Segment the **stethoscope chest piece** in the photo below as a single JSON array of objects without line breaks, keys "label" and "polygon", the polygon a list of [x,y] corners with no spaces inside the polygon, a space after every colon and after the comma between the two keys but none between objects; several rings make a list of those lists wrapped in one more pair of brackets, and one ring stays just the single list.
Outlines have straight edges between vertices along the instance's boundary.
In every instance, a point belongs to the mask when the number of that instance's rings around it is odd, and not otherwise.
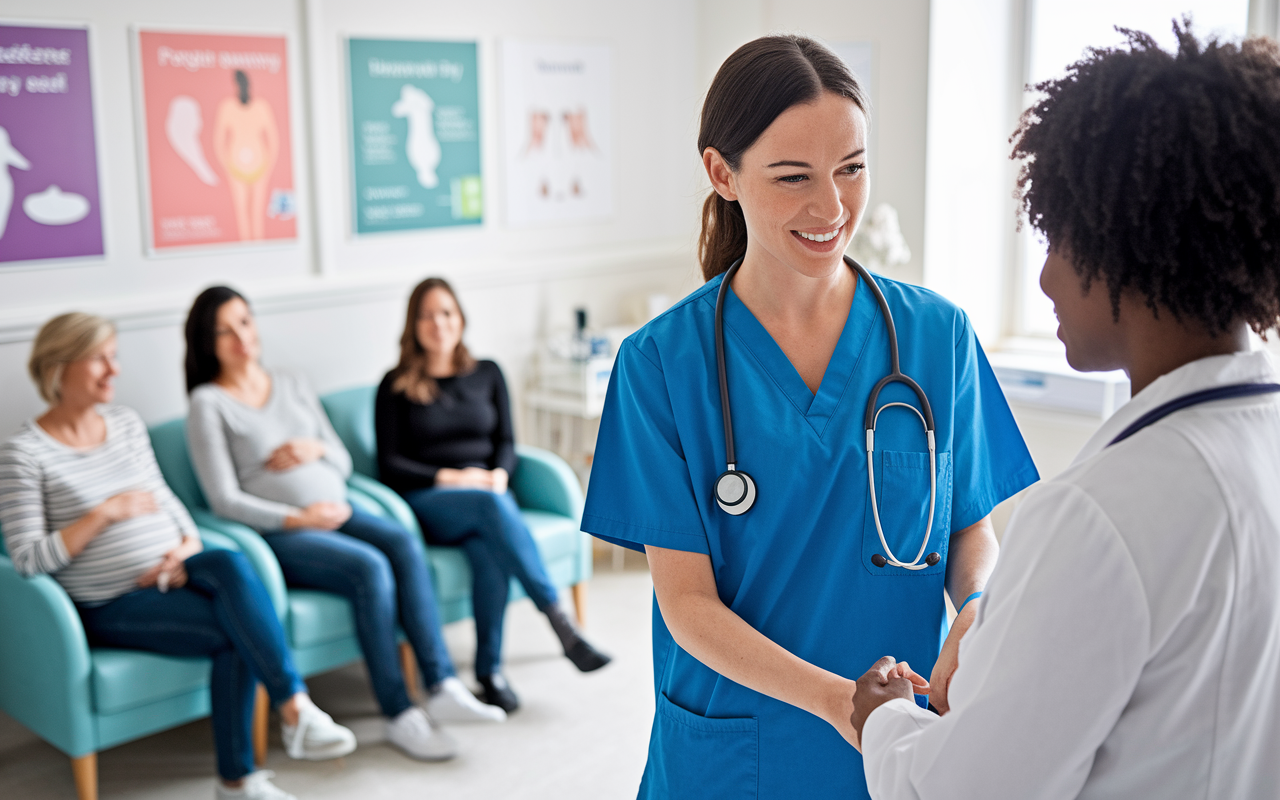
[{"label": "stethoscope chest piece", "polygon": [[741,515],[750,509],[756,500],[757,494],[755,482],[747,473],[734,469],[728,469],[717,478],[715,485],[715,495],[717,503],[722,510],[732,515]]}]

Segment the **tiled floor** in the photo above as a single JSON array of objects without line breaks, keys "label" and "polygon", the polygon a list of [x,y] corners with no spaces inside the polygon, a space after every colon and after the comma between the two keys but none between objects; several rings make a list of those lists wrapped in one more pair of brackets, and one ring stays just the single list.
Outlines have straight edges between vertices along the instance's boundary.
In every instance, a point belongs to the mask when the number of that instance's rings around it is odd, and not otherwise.
[{"label": "tiled floor", "polygon": [[[653,708],[650,639],[651,583],[638,555],[617,573],[601,562],[590,588],[587,633],[616,660],[598,673],[581,675],[562,657],[550,628],[527,600],[512,606],[507,619],[507,673],[524,706],[503,725],[453,725],[449,730],[460,741],[461,757],[443,764],[423,764],[409,760],[383,742],[383,725],[360,664],[310,679],[309,684],[317,703],[355,731],[361,746],[349,758],[323,763],[293,762],[281,750],[277,721],[273,720],[268,768],[277,772],[277,783],[303,800],[404,798],[493,799],[633,798],[643,766]],[[214,767],[209,720],[203,720],[106,751],[98,757],[102,800],[214,797]],[[31,800],[75,797],[68,760],[58,751],[0,713],[0,798]],[[469,622],[448,626],[446,636],[461,675],[469,682],[474,633]]]}]

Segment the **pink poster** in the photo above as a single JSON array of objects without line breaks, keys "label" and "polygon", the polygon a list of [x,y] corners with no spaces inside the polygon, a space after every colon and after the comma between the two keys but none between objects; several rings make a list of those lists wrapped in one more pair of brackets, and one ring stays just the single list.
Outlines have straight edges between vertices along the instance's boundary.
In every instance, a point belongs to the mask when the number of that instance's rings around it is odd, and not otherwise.
[{"label": "pink poster", "polygon": [[149,202],[150,248],[155,251],[178,247],[296,239],[296,208],[292,161],[286,39],[282,36],[215,35],[142,31],[139,36]]}]

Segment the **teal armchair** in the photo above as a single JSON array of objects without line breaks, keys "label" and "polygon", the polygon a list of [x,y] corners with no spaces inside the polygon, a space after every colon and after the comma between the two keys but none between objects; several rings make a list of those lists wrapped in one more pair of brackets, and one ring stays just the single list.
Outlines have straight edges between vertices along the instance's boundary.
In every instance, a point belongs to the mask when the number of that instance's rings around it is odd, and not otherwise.
[{"label": "teal armchair", "polygon": [[[0,660],[0,709],[70,757],[79,800],[94,800],[97,796],[97,752],[207,716],[210,712],[209,683],[212,662],[205,658],[181,658],[134,650],[90,647],[75,605],[60,585],[48,575],[24,577],[18,573],[0,541]],[[234,540],[211,530],[200,530],[205,548],[240,549]],[[255,742],[265,742],[266,728],[255,729]],[[265,727],[266,716],[259,712],[260,724]]]},{"label": "teal armchair", "polygon": [[[517,446],[518,463],[509,484],[555,586],[571,588],[579,623],[585,618],[586,584],[592,573],[592,550],[590,537],[579,529],[584,500],[580,484],[572,469],[554,453],[534,447]],[[320,399],[335,429],[351,455],[355,472],[352,483],[376,497],[387,511],[411,530],[421,532],[414,513],[399,495],[376,481],[378,473],[374,410],[376,387],[365,386],[329,393]],[[471,617],[471,570],[460,547],[428,546],[428,556],[445,623]],[[527,596],[517,582],[513,581],[512,599]]]},{"label": "teal armchair", "polygon": [[[265,585],[281,621],[298,670],[305,677],[331,670],[362,658],[349,603],[338,595],[320,591],[286,587],[282,572],[274,554],[258,532],[244,525],[217,516],[210,510],[191,463],[185,428],[185,419],[177,419],[150,427],[150,435],[160,469],[169,485],[202,527],[219,533],[236,543],[249,558]],[[360,488],[358,482],[349,486],[350,501],[374,513],[386,514],[381,501]],[[410,674],[410,687],[416,685]]]}]

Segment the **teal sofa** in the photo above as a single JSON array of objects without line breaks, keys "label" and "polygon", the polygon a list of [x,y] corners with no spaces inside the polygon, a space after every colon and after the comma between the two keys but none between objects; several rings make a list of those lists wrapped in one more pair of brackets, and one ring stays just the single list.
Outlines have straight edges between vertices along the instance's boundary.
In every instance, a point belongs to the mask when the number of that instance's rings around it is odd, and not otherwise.
[{"label": "teal sofa", "polygon": [[[79,800],[97,799],[97,752],[210,715],[210,660],[205,658],[179,658],[141,651],[90,647],[75,605],[60,585],[47,574],[26,578],[18,573],[0,541],[0,692],[0,709],[70,757]],[[202,527],[200,534],[206,548],[242,549],[235,539]],[[265,744],[266,707],[262,705],[256,716],[255,743]]]},{"label": "teal sofa", "polygon": [[[299,671],[305,678],[362,659],[350,606],[344,598],[327,592],[286,587],[280,567],[262,537],[249,527],[218,517],[209,508],[191,464],[183,418],[152,426],[150,433],[157,459],[166,481],[201,526],[233,540],[252,560],[280,617]],[[547,451],[522,447],[511,485],[556,586],[571,587],[580,620],[585,604],[585,583],[591,575],[591,547],[587,535],[578,530],[584,496],[576,477],[565,462]],[[354,471],[348,482],[348,500],[370,512],[394,518],[421,537],[421,531],[413,512],[398,494],[376,480],[376,447],[373,431],[373,386],[327,394],[321,401],[352,456]],[[431,569],[444,623],[471,618],[471,570],[461,548],[422,546]],[[401,654],[411,692],[416,690],[417,672],[410,649],[402,641]],[[512,600],[525,596],[517,584],[513,589]]]},{"label": "teal sofa", "polygon": [[[209,715],[209,659],[179,658],[140,651],[90,647],[75,606],[56,580],[44,575],[27,578],[18,574],[0,542],[0,709],[70,757],[80,800],[97,800],[97,752]],[[276,557],[256,530],[215,516],[209,509],[190,462],[183,419],[151,427],[152,445],[166,481],[191,512],[206,547],[243,551],[259,575],[284,626],[301,673],[310,676],[361,659],[350,608],[345,599],[324,592],[286,588]],[[585,607],[585,585],[591,574],[591,545],[579,528],[583,499],[576,476],[558,456],[536,448],[518,447],[519,463],[510,483],[556,586],[571,587],[580,621]],[[367,387],[329,394],[321,400],[352,455],[356,470],[349,483],[349,500],[370,511],[394,517],[420,535],[419,525],[404,500],[376,480],[376,446],[373,430],[373,387]],[[424,547],[447,623],[471,617],[469,564],[459,547]],[[268,707],[265,693],[260,686],[253,730],[258,763],[265,761]],[[401,652],[412,684],[417,672],[406,646]],[[525,595],[517,584],[512,599]]]}]

